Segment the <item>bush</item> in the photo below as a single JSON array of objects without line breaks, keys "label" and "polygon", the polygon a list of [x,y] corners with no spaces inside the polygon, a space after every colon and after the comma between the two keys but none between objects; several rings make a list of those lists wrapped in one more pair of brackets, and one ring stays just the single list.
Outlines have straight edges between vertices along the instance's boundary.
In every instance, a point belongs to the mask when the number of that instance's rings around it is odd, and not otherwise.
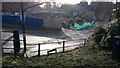
[{"label": "bush", "polygon": [[112,41],[113,43],[112,38],[114,36],[120,36],[120,23],[119,19],[115,21],[110,23],[109,24],[107,28],[104,28],[100,26],[95,29],[93,37],[94,41],[96,45],[101,47],[102,48],[106,48],[107,50],[111,50],[112,46]]},{"label": "bush", "polygon": [[94,34],[94,42],[97,44],[99,44],[101,41],[104,34],[106,34],[106,29],[100,26],[99,26],[95,29]]},{"label": "bush", "polygon": [[109,35],[113,36],[120,35],[120,19],[117,20],[112,23],[111,22],[109,28],[108,26],[109,34]]},{"label": "bush", "polygon": [[[107,39],[103,41],[105,41],[105,46],[106,44],[108,48],[111,49],[112,47],[112,41],[113,43],[112,38],[114,36],[119,36],[120,34],[120,24],[119,20],[117,20],[112,23],[109,24],[111,25],[107,28],[107,32],[108,31],[105,39]],[[109,37],[108,38],[108,36],[109,36]]]}]

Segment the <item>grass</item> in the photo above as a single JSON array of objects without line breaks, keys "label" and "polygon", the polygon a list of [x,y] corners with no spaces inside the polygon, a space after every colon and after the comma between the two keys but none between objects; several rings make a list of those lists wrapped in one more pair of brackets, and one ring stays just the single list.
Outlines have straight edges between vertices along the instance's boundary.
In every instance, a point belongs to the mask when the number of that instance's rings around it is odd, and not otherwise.
[{"label": "grass", "polygon": [[96,49],[95,50],[93,46],[87,46],[83,48],[79,48],[68,52],[63,53],[59,53],[48,56],[33,57],[31,58],[24,58],[19,56],[15,57],[12,55],[4,55],[2,61],[3,59],[3,66],[120,66],[120,61],[112,60],[111,57],[112,59],[111,52],[109,51],[107,51]]},{"label": "grass", "polygon": [[88,40],[91,42],[86,44],[89,44],[87,45],[83,48],[78,48],[68,52],[63,53],[59,53],[48,56],[44,56],[27,58],[19,56],[15,57],[12,55],[4,54],[2,58],[2,63],[3,67],[7,66],[11,67],[9,66],[120,66],[120,61],[114,60],[112,60],[112,52],[110,51],[99,49],[94,46],[92,42],[95,42],[92,40]]}]

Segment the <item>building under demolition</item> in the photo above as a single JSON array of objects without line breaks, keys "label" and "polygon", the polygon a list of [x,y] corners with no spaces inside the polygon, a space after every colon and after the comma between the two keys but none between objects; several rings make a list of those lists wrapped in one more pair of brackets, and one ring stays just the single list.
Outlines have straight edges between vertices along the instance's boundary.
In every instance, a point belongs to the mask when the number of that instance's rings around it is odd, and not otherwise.
[{"label": "building under demolition", "polygon": [[[97,21],[109,21],[111,17],[113,10],[115,6],[114,3],[110,2],[91,2],[91,3],[89,6],[87,2],[81,2],[75,5],[68,5],[64,4],[60,6],[55,2],[50,3],[48,2],[43,3],[46,5],[43,7],[38,6],[40,5],[31,8],[26,11],[25,10],[25,15],[26,17],[30,17],[39,19],[43,19],[43,23],[42,27],[51,28],[57,28],[61,29],[62,25],[62,22],[65,20],[67,20],[67,17],[76,18],[74,17],[78,16],[86,20],[87,21],[91,21],[95,19],[97,19]],[[21,9],[21,3],[19,2],[3,2],[2,5],[2,9],[3,15],[20,15]],[[24,2],[23,4],[24,8],[26,8],[33,5],[37,4],[39,2]],[[14,7],[11,7],[12,6]]]}]

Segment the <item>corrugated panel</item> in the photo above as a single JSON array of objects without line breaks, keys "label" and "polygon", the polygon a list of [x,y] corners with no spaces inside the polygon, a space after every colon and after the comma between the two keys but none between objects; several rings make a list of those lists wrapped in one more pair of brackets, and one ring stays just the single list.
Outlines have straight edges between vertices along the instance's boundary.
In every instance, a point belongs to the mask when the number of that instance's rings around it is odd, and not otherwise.
[{"label": "corrugated panel", "polygon": [[26,18],[26,22],[25,20],[26,24],[26,25],[38,28],[43,26],[43,19],[38,19],[27,17]]},{"label": "corrugated panel", "polygon": [[[6,15],[2,15],[2,23],[10,24],[15,25],[20,25],[21,23],[20,16],[12,16]],[[43,27],[43,19],[39,19],[27,17],[26,16],[25,21],[26,26],[35,27],[36,28]]]},{"label": "corrugated panel", "polygon": [[14,16],[2,15],[2,23],[10,24],[17,25],[15,24],[19,25],[21,21],[20,22],[20,17],[18,16]]}]

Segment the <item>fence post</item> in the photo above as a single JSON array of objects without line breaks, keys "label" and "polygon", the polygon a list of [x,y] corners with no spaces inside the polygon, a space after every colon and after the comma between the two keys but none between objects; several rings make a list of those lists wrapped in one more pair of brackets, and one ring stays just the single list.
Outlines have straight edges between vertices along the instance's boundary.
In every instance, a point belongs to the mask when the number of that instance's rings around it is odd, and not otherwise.
[{"label": "fence post", "polygon": [[13,35],[14,41],[13,39],[14,50],[14,54],[16,57],[17,53],[19,53],[20,49],[20,42],[18,30],[13,30]]},{"label": "fence post", "polygon": [[86,43],[86,39],[84,39],[84,47]]},{"label": "fence post", "polygon": [[40,56],[40,45],[42,44],[38,43],[38,56]]},{"label": "fence post", "polygon": [[65,50],[65,41],[63,41],[63,53]]}]

